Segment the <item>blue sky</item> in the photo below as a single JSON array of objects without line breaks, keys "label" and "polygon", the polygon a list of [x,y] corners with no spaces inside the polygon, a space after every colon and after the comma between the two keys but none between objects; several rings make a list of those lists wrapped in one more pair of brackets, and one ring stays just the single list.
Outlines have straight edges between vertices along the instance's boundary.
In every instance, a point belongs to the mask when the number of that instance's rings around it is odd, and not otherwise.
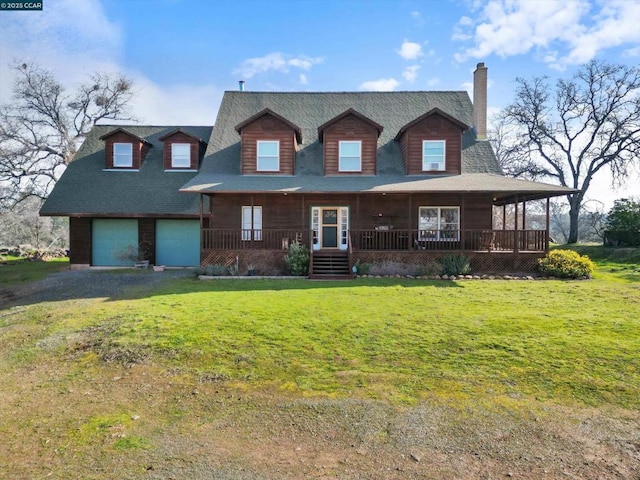
[{"label": "blue sky", "polygon": [[[547,75],[553,78],[572,75],[578,65],[595,58],[617,63],[636,64],[640,61],[640,2],[632,0],[453,0],[449,1],[381,0],[322,1],[246,0],[238,2],[209,0],[43,0],[44,8],[41,12],[0,12],[0,102],[10,101],[12,74],[7,65],[14,60],[32,60],[53,71],[69,87],[96,71],[121,71],[133,79],[138,92],[134,103],[135,115],[147,124],[213,124],[223,91],[237,89],[238,80],[246,80],[246,90],[273,91],[434,90],[471,90],[472,72],[479,61],[489,66],[489,113],[500,111],[513,97],[514,78]],[[591,197],[607,199],[613,195],[604,181]],[[631,194],[640,181],[635,175],[627,189]]]}]

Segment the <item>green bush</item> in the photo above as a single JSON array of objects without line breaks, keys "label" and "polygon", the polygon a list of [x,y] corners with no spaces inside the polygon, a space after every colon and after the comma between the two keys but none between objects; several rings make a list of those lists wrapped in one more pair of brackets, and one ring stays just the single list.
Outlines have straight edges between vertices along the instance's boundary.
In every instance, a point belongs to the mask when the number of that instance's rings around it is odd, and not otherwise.
[{"label": "green bush", "polygon": [[288,255],[286,255],[284,259],[291,275],[298,276],[303,276],[308,275],[309,263],[310,256],[308,247],[298,242],[295,242],[290,245]]},{"label": "green bush", "polygon": [[204,270],[204,274],[208,276],[224,276],[228,274],[229,270],[225,265],[217,264],[207,264]]},{"label": "green bush", "polygon": [[561,278],[570,278],[591,277],[594,270],[594,264],[587,256],[583,256],[574,251],[568,250],[554,250],[538,261],[538,267],[540,272],[545,275]]},{"label": "green bush", "polygon": [[465,275],[471,273],[471,268],[470,259],[464,255],[460,254],[456,255],[447,255],[442,258],[440,262],[442,266],[443,274],[448,275]]}]

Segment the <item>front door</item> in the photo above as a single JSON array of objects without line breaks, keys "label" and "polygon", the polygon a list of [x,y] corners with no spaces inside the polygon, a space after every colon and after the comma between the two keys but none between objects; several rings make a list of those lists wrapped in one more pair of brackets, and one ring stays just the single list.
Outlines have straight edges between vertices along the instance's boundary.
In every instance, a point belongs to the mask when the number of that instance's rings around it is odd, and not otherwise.
[{"label": "front door", "polygon": [[348,207],[312,207],[311,224],[311,228],[313,232],[313,250],[328,249],[335,249],[346,250],[348,247],[347,234],[348,236]]}]

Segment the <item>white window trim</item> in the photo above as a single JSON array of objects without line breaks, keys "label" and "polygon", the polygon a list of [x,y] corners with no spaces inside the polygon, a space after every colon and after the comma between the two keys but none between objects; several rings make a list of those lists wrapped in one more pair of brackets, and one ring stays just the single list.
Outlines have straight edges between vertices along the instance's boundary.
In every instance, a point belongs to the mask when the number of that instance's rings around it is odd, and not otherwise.
[{"label": "white window trim", "polygon": [[[348,141],[339,141],[338,164],[338,172],[362,172],[362,140],[350,140]],[[355,156],[356,155],[342,155],[342,145],[347,143],[357,143],[359,146],[359,155]],[[343,168],[342,163],[342,157],[347,158],[359,158],[359,168],[355,169],[349,169]]]},{"label": "white window trim", "polygon": [[[131,168],[133,165],[133,143],[115,142],[113,144],[113,166],[119,168]],[[121,164],[117,161],[119,157],[124,157],[124,154],[120,153],[121,154],[116,154],[116,150],[118,146],[128,146],[130,151],[128,158],[128,164]]]},{"label": "white window trim", "polygon": [[[242,206],[241,213],[241,220],[242,230],[241,237],[243,241],[262,241],[262,225],[263,221],[262,210],[262,206]],[[245,211],[250,213],[249,221],[245,217]]]},{"label": "white window trim", "polygon": [[[419,206],[418,211],[418,239],[421,241],[460,241],[460,206]],[[442,216],[440,210],[449,209],[456,210],[457,214],[457,227],[454,231],[456,236],[452,237],[443,238],[442,232],[446,230],[441,223]],[[424,228],[420,225],[422,215],[420,213],[422,209],[432,209],[437,210],[437,229],[435,230]],[[427,234],[428,231],[432,234]]]},{"label": "white window trim", "polygon": [[[280,159],[279,154],[280,140],[258,140],[256,147],[256,171],[261,172],[280,172]],[[267,144],[269,143],[275,143],[277,147],[277,153],[275,157],[273,156],[259,155],[260,149],[260,144]],[[260,165],[260,157],[267,159],[271,159],[275,158],[277,162],[277,168],[273,169],[261,168]]]},{"label": "white window trim", "polygon": [[[191,144],[187,143],[171,143],[171,168],[178,168],[182,169],[191,168]],[[187,147],[188,153],[187,161],[186,165],[177,165],[174,163],[176,154],[174,148],[177,147]]]},{"label": "white window trim", "polygon": [[[422,171],[446,171],[446,140],[422,140]],[[437,143],[435,142],[442,143],[443,147],[443,153],[442,162],[437,162],[437,163],[441,165],[438,169],[429,168],[424,168],[432,165],[436,162],[430,162],[426,160],[424,153],[424,148],[426,143]]]}]

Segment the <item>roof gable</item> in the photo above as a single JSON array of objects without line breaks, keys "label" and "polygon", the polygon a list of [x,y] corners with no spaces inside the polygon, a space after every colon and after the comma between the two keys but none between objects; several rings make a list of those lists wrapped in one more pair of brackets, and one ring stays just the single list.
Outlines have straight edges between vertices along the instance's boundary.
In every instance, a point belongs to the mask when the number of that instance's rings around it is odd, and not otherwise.
[{"label": "roof gable", "polygon": [[181,128],[177,128],[160,137],[158,137],[158,140],[163,141],[163,142],[169,138],[177,134],[181,133],[189,137],[193,138],[193,139],[202,143],[206,143],[204,140],[198,137],[193,134],[188,132]]},{"label": "roof gable", "polygon": [[436,107],[403,126],[398,132],[394,139],[395,141],[399,141],[406,131],[415,125],[419,123],[425,119],[430,117],[434,115],[439,115],[458,126],[463,130],[461,131],[467,131],[470,127],[466,124],[443,111]]},{"label": "roof gable", "polygon": [[297,142],[302,144],[302,133],[300,127],[299,127],[284,117],[276,113],[269,108],[265,108],[259,112],[240,123],[234,127],[239,134],[243,128],[248,125],[254,122],[262,117],[266,115],[270,115],[274,117],[288,126],[295,132]]},{"label": "roof gable", "polygon": [[382,126],[364,115],[358,112],[351,107],[337,116],[331,119],[318,127],[318,138],[320,143],[323,143],[324,130],[337,122],[350,115],[352,115],[375,128],[377,131],[378,138],[383,130],[383,126]]},{"label": "roof gable", "polygon": [[137,140],[150,146],[152,145],[150,142],[139,136],[121,127],[119,127],[99,137],[100,140],[105,140],[110,137],[118,133],[122,133],[127,135]]}]

